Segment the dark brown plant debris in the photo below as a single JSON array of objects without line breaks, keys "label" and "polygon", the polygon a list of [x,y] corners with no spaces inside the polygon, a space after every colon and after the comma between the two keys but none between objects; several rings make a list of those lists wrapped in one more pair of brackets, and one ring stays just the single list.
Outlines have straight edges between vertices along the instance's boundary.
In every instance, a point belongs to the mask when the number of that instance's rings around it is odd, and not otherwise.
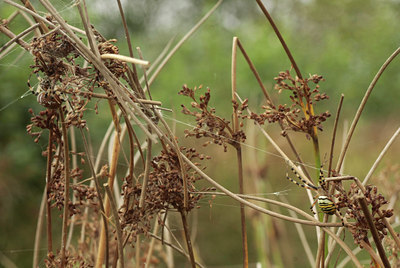
[{"label": "dark brown plant debris", "polygon": [[[192,89],[184,85],[182,89],[178,94],[189,97],[192,100],[191,105],[194,110],[189,110],[186,106],[182,105],[182,113],[189,115],[194,117],[197,124],[192,130],[185,130],[185,137],[206,138],[211,138],[212,143],[220,145],[224,147],[224,151],[227,151],[227,144],[235,146],[239,143],[244,142],[246,138],[245,133],[241,130],[235,132],[230,125],[230,122],[224,118],[219,117],[216,113],[215,108],[210,107],[209,103],[211,96],[209,87],[207,91],[197,99],[196,96],[196,91],[202,89],[202,86],[196,87]],[[245,103],[240,107],[234,101],[233,105],[235,109],[241,112],[247,107]],[[202,145],[205,146],[210,145],[210,140]],[[244,124],[240,124],[241,128]]]},{"label": "dark brown plant debris", "polygon": [[[309,136],[313,136],[315,132],[314,128],[322,131],[322,124],[331,114],[327,111],[317,115],[314,112],[314,103],[330,98],[324,93],[320,93],[319,88],[319,83],[324,80],[322,76],[318,75],[311,75],[309,78],[301,79],[297,77],[292,77],[289,71],[285,72],[280,72],[278,76],[274,78],[276,82],[275,89],[281,93],[284,91],[289,91],[291,104],[266,105],[262,107],[265,111],[261,114],[251,113],[250,118],[262,125],[266,121],[269,123],[280,123],[283,127],[282,135],[285,136],[288,130],[305,133]],[[308,84],[314,84],[313,88]]]},{"label": "dark brown plant debris", "polygon": [[[202,178],[189,165],[185,164],[185,169],[187,173],[187,184],[189,193],[188,207],[184,209],[184,194],[183,181],[181,175],[181,170],[176,152],[167,145],[159,156],[153,158],[151,162],[152,170],[149,175],[144,206],[139,208],[142,185],[138,183],[132,186],[130,181],[126,181],[123,186],[123,194],[125,199],[129,199],[130,203],[126,206],[122,207],[121,212],[122,221],[121,225],[123,229],[131,230],[133,241],[138,234],[147,233],[150,229],[152,219],[161,211],[171,210],[184,211],[189,211],[195,208],[202,195],[196,193],[195,183]],[[197,152],[192,148],[181,147],[180,149],[192,162],[209,158]]]}]

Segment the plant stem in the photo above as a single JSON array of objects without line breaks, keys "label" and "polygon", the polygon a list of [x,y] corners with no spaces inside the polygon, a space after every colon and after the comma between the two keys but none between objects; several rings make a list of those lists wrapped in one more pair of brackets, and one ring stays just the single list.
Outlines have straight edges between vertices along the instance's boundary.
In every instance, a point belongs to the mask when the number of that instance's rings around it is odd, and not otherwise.
[{"label": "plant stem", "polygon": [[33,268],[37,268],[38,266],[39,258],[38,260],[39,254],[39,250],[41,237],[43,224],[43,216],[47,202],[46,203],[47,197],[47,188],[46,186],[43,192],[41,203],[38,215],[38,219],[37,224],[35,236],[34,246],[33,255]]},{"label": "plant stem", "polygon": [[[120,149],[120,133],[121,129],[120,127],[117,113],[116,113],[114,105],[112,101],[109,101],[110,110],[112,115],[114,124],[116,131],[114,139],[112,155],[109,171],[109,177],[107,182],[110,187],[114,186],[114,182],[116,173],[116,169],[118,164],[118,160]],[[106,226],[103,224],[101,229],[98,249],[96,263],[96,268],[101,268],[103,264],[106,251],[106,247],[107,243],[106,242],[108,239],[106,231]],[[110,200],[106,194],[104,201],[104,209],[105,217],[109,217],[110,213]],[[108,263],[105,264],[108,265]]]},{"label": "plant stem", "polygon": [[379,238],[378,232],[374,223],[373,218],[369,211],[367,203],[364,196],[360,196],[358,199],[360,206],[363,211],[365,217],[370,228],[371,233],[380,256],[385,268],[390,267],[390,264],[388,260],[384,249]]},{"label": "plant stem", "polygon": [[124,261],[123,248],[122,235],[122,231],[119,219],[117,206],[116,203],[115,199],[113,196],[110,186],[107,183],[103,185],[110,200],[111,206],[111,211],[115,220],[116,232],[117,236],[118,248],[118,257],[120,265],[121,268],[124,268]]},{"label": "plant stem", "polygon": [[191,241],[189,229],[187,221],[186,213],[188,212],[184,211],[180,211],[182,222],[184,229],[185,236],[187,244],[187,247],[190,258],[192,268],[196,268],[196,264],[192,246]]},{"label": "plant stem", "polygon": [[297,75],[300,79],[303,79],[300,71],[291,53],[282,36],[278,29],[269,13],[263,4],[261,0],[255,0],[257,1],[257,3],[268,20],[270,24],[281,43],[293,67],[294,68]]},{"label": "plant stem", "polygon": [[[231,79],[232,92],[233,112],[232,116],[233,116],[232,128],[235,133],[239,133],[240,129],[237,110],[237,102],[236,91],[237,93],[236,84],[237,50],[238,44],[238,37],[233,37],[232,54]],[[248,245],[247,241],[246,220],[244,204],[240,203],[241,227],[242,239],[243,261],[243,267],[248,267]],[[240,142],[235,142],[234,146],[236,150],[237,159],[238,173],[239,193],[244,195],[243,178],[243,169],[242,152]]]},{"label": "plant stem", "polygon": [[52,246],[52,225],[51,212],[50,187],[52,175],[51,169],[52,169],[51,165],[52,161],[52,143],[53,131],[50,127],[49,132],[49,138],[47,155],[46,180],[46,214],[47,244],[48,250],[47,248],[48,253],[52,252],[53,251]]},{"label": "plant stem", "polygon": [[335,144],[337,127],[339,120],[340,115],[343,102],[344,98],[344,96],[342,93],[341,96],[337,110],[332,133],[331,145],[329,157],[328,172],[328,177],[332,176],[331,175],[332,164],[334,149]]},{"label": "plant stem", "polygon": [[69,154],[69,145],[66,124],[64,116],[64,112],[62,106],[59,108],[59,112],[61,120],[62,135],[63,139],[64,165],[64,208],[62,228],[61,251],[61,267],[65,267],[66,263],[66,247],[68,231],[69,207],[69,191],[70,177]]}]

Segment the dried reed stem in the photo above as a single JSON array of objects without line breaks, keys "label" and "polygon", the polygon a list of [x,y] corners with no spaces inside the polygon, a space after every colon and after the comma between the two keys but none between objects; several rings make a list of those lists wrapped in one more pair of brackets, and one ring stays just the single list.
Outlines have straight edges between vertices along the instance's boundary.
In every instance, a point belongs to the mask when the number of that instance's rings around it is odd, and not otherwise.
[{"label": "dried reed stem", "polygon": [[18,37],[12,32],[4,26],[2,25],[0,25],[0,32],[1,32],[7,36],[12,40],[19,44],[21,47],[28,51],[29,51],[30,45]]},{"label": "dried reed stem", "polygon": [[365,217],[370,228],[371,233],[378,251],[380,257],[383,263],[385,268],[390,267],[390,264],[388,260],[384,249],[379,238],[379,236],[378,232],[374,223],[374,219],[369,211],[367,203],[364,196],[363,195],[357,198],[361,208],[363,211]]},{"label": "dried reed stem", "polygon": [[[156,238],[152,237],[147,254],[145,261],[145,265],[144,268],[148,268],[150,267],[151,259],[153,252]],[[156,219],[154,225],[153,229],[153,233],[157,234],[159,227],[158,219]]]},{"label": "dried reed stem", "polygon": [[354,132],[359,119],[360,118],[364,108],[371,93],[379,79],[387,67],[400,52],[400,47],[395,50],[384,63],[379,70],[371,82],[361,102],[354,118],[351,125],[344,144],[337,163],[336,168],[337,171],[340,171],[342,165],[349,146],[350,141]]},{"label": "dried reed stem", "polygon": [[[38,19],[34,17],[34,20],[38,23],[40,24],[40,30],[42,34],[47,33],[49,30],[44,22],[39,20]],[[31,4],[29,0],[21,0],[21,1],[25,6],[26,7],[34,13],[38,13],[37,12]]]},{"label": "dried reed stem", "polygon": [[144,206],[146,195],[147,188],[149,175],[151,167],[152,147],[152,141],[149,139],[147,139],[147,148],[146,159],[144,175],[143,179],[141,192],[139,202],[139,208],[141,208]]},{"label": "dried reed stem", "polygon": [[117,54],[103,54],[99,57],[101,57],[101,59],[113,59],[122,61],[126,62],[130,62],[130,63],[142,65],[146,67],[147,67],[150,65],[149,61],[142,60],[130,57]]},{"label": "dried reed stem", "polygon": [[261,0],[256,0],[260,8],[268,20],[270,24],[281,43],[281,44],[285,51],[297,75],[300,79],[303,79],[300,71],[288,47],[275,23],[267,10],[263,4]]},{"label": "dried reed stem", "polygon": [[332,163],[334,151],[335,142],[336,138],[337,125],[338,125],[340,115],[342,106],[343,104],[344,96],[342,93],[341,96],[337,110],[332,133],[331,144],[329,157],[328,172],[328,177],[332,176],[331,175]]},{"label": "dried reed stem", "polygon": [[[21,45],[18,41],[24,37],[26,35],[37,28],[39,26],[38,22],[37,24],[35,24],[26,29],[17,35],[16,35],[13,37],[9,36],[11,39],[0,48],[0,53],[2,52],[9,47],[12,43],[16,42]],[[1,26],[0,29],[0,31],[4,30],[5,29],[3,28],[8,29],[3,26]],[[10,32],[11,34],[11,31]]]},{"label": "dried reed stem", "polygon": [[185,238],[187,246],[188,251],[190,258],[192,268],[194,268],[196,267],[196,263],[193,251],[193,249],[191,241],[189,228],[186,215],[188,213],[185,211],[180,211],[181,218],[184,229]]},{"label": "dried reed stem", "polygon": [[65,119],[64,114],[62,107],[60,107],[59,112],[61,120],[61,125],[63,141],[64,165],[64,206],[62,226],[61,250],[61,267],[65,267],[66,263],[66,247],[68,231],[69,209],[69,200],[70,176],[69,145],[67,132]]},{"label": "dried reed stem", "polygon": [[[114,138],[112,153],[112,159],[110,164],[109,173],[108,184],[111,188],[114,184],[114,183],[120,150],[120,136],[121,128],[120,128],[118,116],[115,110],[114,104],[109,100],[110,111],[112,115],[113,120],[116,131],[117,132]],[[98,249],[96,261],[96,268],[101,268],[104,262],[104,258],[106,250],[106,242],[108,239],[106,232],[106,226],[103,224],[101,229]],[[108,196],[105,196],[104,203],[104,209],[105,217],[109,218],[110,212],[110,200]]]},{"label": "dried reed stem", "polygon": [[[236,88],[237,84],[236,83],[237,52],[238,38],[234,36],[232,47],[232,53],[231,60],[232,58],[231,69],[231,87],[233,107],[233,117],[232,128],[235,133],[239,132],[240,128],[237,111],[235,104],[237,103],[236,96],[237,89]],[[243,267],[248,268],[248,246],[247,237],[246,222],[245,209],[244,204],[241,203],[240,206],[241,230],[242,238],[243,262]],[[244,195],[243,176],[243,165],[242,152],[240,143],[235,143],[234,147],[236,150],[238,173],[239,193]]]},{"label": "dried reed stem", "polygon": [[38,220],[37,222],[35,236],[33,254],[33,268],[37,268],[38,267],[39,259],[39,251],[41,239],[42,230],[43,226],[43,222],[46,204],[47,204],[47,187],[45,187],[43,193],[40,207],[38,215]]},{"label": "dried reed stem", "polygon": [[117,236],[118,248],[118,257],[120,265],[121,268],[125,267],[124,263],[123,246],[122,231],[120,223],[118,214],[118,210],[116,202],[109,185],[108,183],[103,184],[103,185],[108,196],[111,204],[111,211],[115,220],[116,232]]},{"label": "dried reed stem", "polygon": [[46,219],[47,241],[47,252],[49,253],[53,251],[52,240],[52,234],[51,203],[50,194],[51,190],[52,174],[52,155],[53,135],[53,131],[51,127],[49,130],[49,135],[47,153],[46,177]]}]

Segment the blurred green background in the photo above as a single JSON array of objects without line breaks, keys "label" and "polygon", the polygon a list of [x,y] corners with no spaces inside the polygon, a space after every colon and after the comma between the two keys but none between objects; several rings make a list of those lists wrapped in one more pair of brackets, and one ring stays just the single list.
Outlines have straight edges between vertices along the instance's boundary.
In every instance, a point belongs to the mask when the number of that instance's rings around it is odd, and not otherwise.
[{"label": "blurred green background", "polygon": [[[364,0],[342,1],[311,0],[293,1],[282,1],[272,0],[265,3],[291,50],[303,74],[321,74],[327,80],[321,84],[321,90],[330,96],[330,100],[322,102],[319,112],[328,110],[335,114],[338,101],[342,92],[345,97],[339,132],[343,132],[343,121],[351,120],[369,84],[380,67],[387,58],[400,45],[399,23],[400,1],[372,1]],[[200,85],[211,88],[211,105],[216,108],[218,114],[229,119],[231,110],[230,94],[230,74],[232,37],[238,36],[258,70],[268,90],[278,99],[273,89],[274,78],[280,72],[290,68],[290,64],[277,38],[254,1],[233,0],[224,2],[202,27],[196,32],[172,58],[151,87],[152,97],[163,102],[163,106],[173,109],[174,113],[165,114],[171,125],[176,124],[178,137],[183,137],[184,122],[194,125],[191,119],[180,115],[180,104],[189,104],[189,100],[177,95],[183,84],[193,87]],[[36,145],[25,130],[30,118],[28,109],[33,108],[37,113],[41,108],[32,94],[20,99],[28,89],[26,82],[30,74],[29,65],[33,64],[31,56],[18,47],[0,60],[0,253],[20,267],[31,266],[33,244],[38,210],[44,185],[45,159],[40,153],[46,146],[45,140]],[[134,46],[140,46],[145,58],[152,62],[173,37],[175,44],[213,5],[216,1],[154,1],[136,1],[122,1],[129,26]],[[400,59],[395,59],[379,81],[369,100],[347,159],[353,175],[360,176],[365,175],[381,149],[398,126],[400,107]],[[237,204],[218,197],[211,206],[206,200],[198,212],[200,220],[197,242],[201,257],[209,267],[241,267],[239,210]],[[121,54],[128,55],[123,29],[116,1],[91,1],[87,4],[92,23],[108,39],[117,38]],[[207,151],[215,160],[208,162],[207,173],[231,189],[236,190],[235,170],[231,168],[233,151],[223,154],[221,148],[210,147]],[[260,111],[263,95],[242,57],[238,54],[238,92],[244,98],[248,98],[253,111]],[[284,191],[288,199],[297,200],[304,197],[304,193],[285,180],[283,171],[271,169],[268,173],[271,185],[267,192]],[[99,101],[100,115],[90,112],[91,137],[94,144],[101,139],[110,119],[101,109],[107,109],[107,103]],[[265,142],[257,139],[255,146],[263,150],[256,152],[260,162],[269,161],[268,168],[275,163],[285,168],[284,163]],[[276,264],[280,266],[308,265],[298,242],[282,244],[281,252],[295,256],[295,262]],[[74,1],[53,1],[62,15],[73,25],[81,26]],[[330,119],[321,135],[322,153],[328,153],[333,119]],[[29,25],[19,18],[8,26],[15,34],[20,32]],[[0,19],[6,18],[16,10],[1,1],[0,8]],[[306,152],[311,148],[302,135],[295,135],[298,146]],[[398,163],[398,142],[396,149],[392,149],[386,158],[392,164]],[[296,233],[289,230],[283,239],[298,241]],[[256,247],[251,245],[251,263],[258,262]],[[4,35],[0,35],[0,47],[8,41]],[[305,153],[301,156],[313,164],[312,157]],[[190,145],[195,141],[182,139],[180,143]],[[42,10],[36,0],[32,1],[37,9]],[[250,236],[249,243],[255,245],[255,238]],[[256,232],[249,223],[250,234]],[[279,141],[279,131],[273,128]],[[291,224],[285,223],[285,228],[291,228]],[[170,119],[175,116],[179,122]]]}]

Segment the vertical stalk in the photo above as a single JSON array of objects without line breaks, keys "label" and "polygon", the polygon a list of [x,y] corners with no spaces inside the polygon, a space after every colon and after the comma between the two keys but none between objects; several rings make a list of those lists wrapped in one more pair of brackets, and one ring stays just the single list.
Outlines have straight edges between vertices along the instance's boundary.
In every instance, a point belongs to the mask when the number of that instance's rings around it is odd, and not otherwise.
[{"label": "vertical stalk", "polygon": [[52,153],[52,142],[53,132],[51,128],[49,130],[49,139],[47,155],[46,187],[46,218],[47,240],[47,250],[49,254],[53,251],[52,246],[52,229],[51,210],[50,191],[50,187],[52,172],[51,174]]},{"label": "vertical stalk", "polygon": [[194,268],[196,267],[195,256],[194,258],[193,248],[191,242],[189,229],[187,221],[186,212],[187,214],[187,212],[183,210],[181,211],[180,211],[182,222],[184,229],[185,236],[187,244],[187,247],[190,258],[192,268]]},{"label": "vertical stalk", "polygon": [[[238,133],[240,129],[236,105],[237,101],[236,92],[236,65],[237,67],[236,61],[238,38],[234,36],[233,40],[232,53],[231,79],[232,89],[232,102],[234,103],[233,112],[233,119],[232,126],[234,133]],[[242,239],[243,261],[243,267],[248,267],[248,248],[246,226],[246,221],[244,204],[240,202],[241,226]],[[236,150],[237,156],[238,173],[239,189],[239,194],[244,194],[243,179],[243,169],[242,152],[240,143],[235,143],[234,146]]]},{"label": "vertical stalk", "polygon": [[47,193],[46,188],[47,188],[46,186],[43,192],[42,199],[38,215],[38,219],[37,224],[35,236],[34,246],[33,257],[33,268],[34,268],[38,267],[39,257],[39,252],[41,236],[42,232],[43,222],[43,215],[45,210]]},{"label": "vertical stalk", "polygon": [[121,268],[125,268],[124,261],[123,249],[122,232],[121,226],[120,224],[116,202],[109,185],[107,183],[103,185],[110,200],[111,206],[111,210],[115,219],[116,232],[117,236],[118,248],[118,257],[120,265]]},{"label": "vertical stalk", "polygon": [[66,126],[62,105],[59,109],[60,118],[61,118],[62,135],[63,139],[64,165],[64,207],[62,227],[61,251],[61,267],[65,267],[66,263],[66,242],[67,242],[69,211],[69,192],[70,176],[69,171],[70,173],[69,160],[69,145]]},{"label": "vertical stalk", "polygon": [[[120,131],[121,129],[119,124],[118,117],[113,102],[109,101],[110,110],[112,115],[115,128],[117,132],[114,138],[112,158],[110,165],[109,172],[109,177],[107,182],[110,187],[113,186],[116,173],[117,164],[120,150]],[[106,227],[103,221],[101,229],[98,249],[96,261],[96,268],[101,268],[103,264],[106,253],[106,248],[108,237],[107,238]],[[109,217],[110,213],[110,200],[107,194],[104,200],[104,209],[105,217]],[[106,262],[106,267],[108,264]]]},{"label": "vertical stalk", "polygon": [[[151,139],[147,139],[147,145],[146,162],[144,175],[142,185],[141,193],[139,201],[139,208],[142,208],[144,205],[146,194],[148,182],[149,175],[151,163],[151,159],[152,155],[151,153],[152,149],[152,143]],[[149,127],[149,131],[151,132],[151,130]]]}]

